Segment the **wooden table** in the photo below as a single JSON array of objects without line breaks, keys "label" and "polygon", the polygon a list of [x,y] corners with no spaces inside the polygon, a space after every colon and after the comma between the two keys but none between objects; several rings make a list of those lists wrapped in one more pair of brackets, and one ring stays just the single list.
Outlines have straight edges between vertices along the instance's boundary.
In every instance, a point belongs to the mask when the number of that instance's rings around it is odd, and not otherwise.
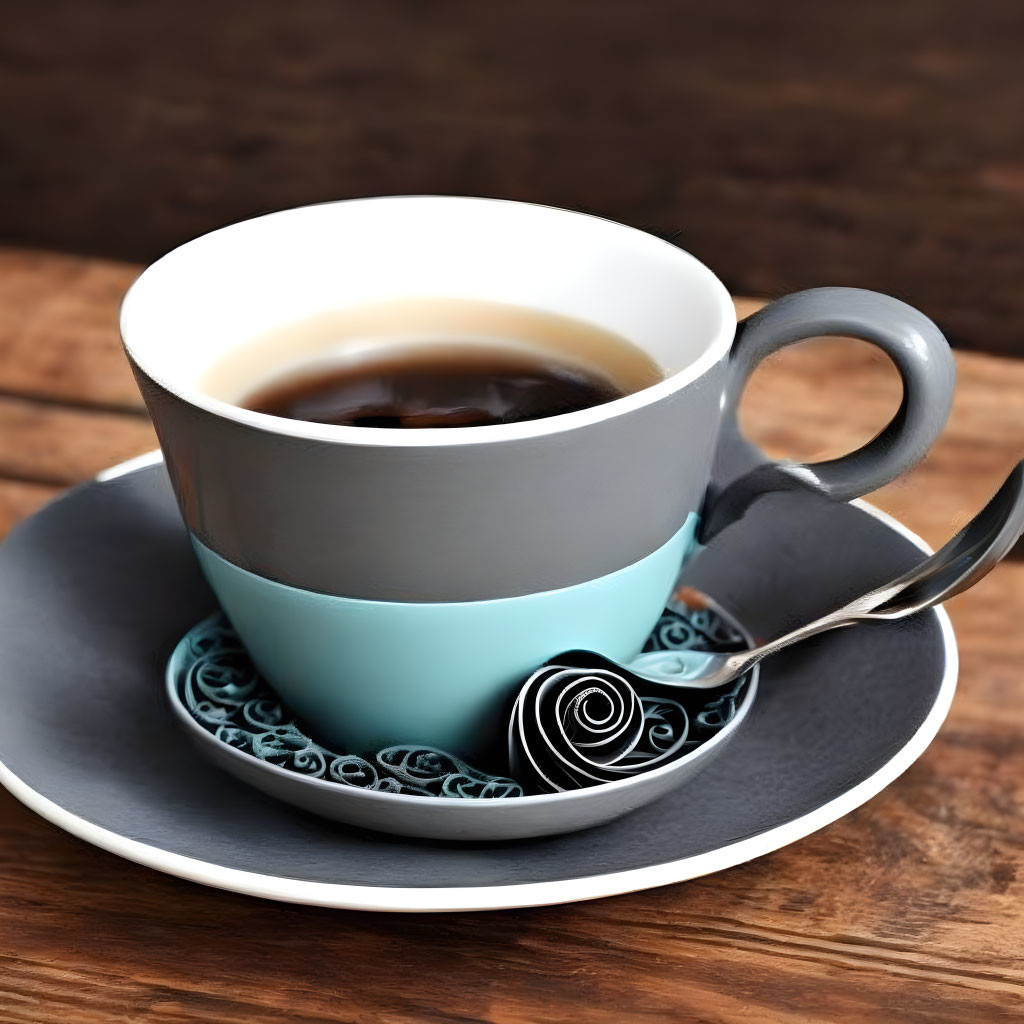
[{"label": "wooden table", "polygon": [[[657,890],[572,906],[453,916],[376,915],[283,905],[207,889],[130,864],[69,837],[0,794],[0,1024],[147,1022],[493,1022],[508,1024],[659,1022],[992,1021],[1020,1019],[1024,998],[1024,562],[1011,560],[981,586],[950,605],[962,652],[961,683],[950,718],[927,753],[891,787],[849,817],[782,851],[717,875]],[[5,530],[68,485],[156,444],[116,338],[115,308],[138,268],[118,263],[0,249],[0,528]],[[928,462],[874,498],[934,544],[962,524],[1024,451],[1024,363],[961,353],[959,389],[950,427]],[[793,349],[758,372],[744,408],[749,432],[774,451],[807,457],[836,453],[869,436],[897,403],[899,383],[883,358],[864,344],[828,340]]]},{"label": "wooden table", "polygon": [[678,0],[524,0],[484,3],[474,0],[217,0],[51,0],[4,4],[0,52],[0,218],[5,241],[144,261],[210,229],[272,209],[363,195],[433,193],[496,196],[582,209],[675,237],[740,292],[769,296],[822,283],[884,288],[927,311],[967,348],[1022,356],[1021,238],[1024,234],[1024,75],[1020,74],[1024,5],[1015,0],[865,0],[844,4],[807,0],[682,3]]}]

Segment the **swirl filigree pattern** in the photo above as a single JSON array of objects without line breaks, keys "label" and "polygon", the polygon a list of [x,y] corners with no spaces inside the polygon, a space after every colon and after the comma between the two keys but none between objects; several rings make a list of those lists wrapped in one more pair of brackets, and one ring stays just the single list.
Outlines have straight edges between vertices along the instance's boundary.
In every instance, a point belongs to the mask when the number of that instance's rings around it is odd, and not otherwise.
[{"label": "swirl filigree pattern", "polygon": [[179,675],[179,695],[192,716],[218,739],[261,760],[302,775],[371,790],[426,796],[497,799],[522,796],[522,787],[513,779],[490,775],[445,752],[421,746],[393,746],[367,756],[337,753],[311,739],[260,676],[225,619],[202,622],[184,640],[185,663]]},{"label": "swirl filigree pattern", "polygon": [[[685,755],[722,730],[735,716],[749,681],[749,675],[713,690],[693,690],[649,682],[592,652],[573,651],[560,656],[535,672],[520,690],[513,710],[509,731],[510,770],[530,792],[559,792],[610,782],[654,769]],[[747,646],[744,636],[720,611],[708,605],[693,610],[678,602],[663,613],[646,643],[644,650],[689,650],[701,652],[740,650]]]},{"label": "swirl filigree pattern", "polygon": [[672,608],[666,608],[644,646],[644,651],[677,650],[689,650],[701,652],[739,651],[745,649],[747,645],[742,634],[719,613],[708,607],[693,609],[678,605]]},{"label": "swirl filigree pattern", "polygon": [[[367,755],[335,752],[311,739],[257,671],[228,622],[222,617],[201,622],[183,640],[184,659],[178,677],[178,694],[191,715],[216,738],[256,758],[301,775],[370,790],[435,797],[501,799],[523,796],[524,792],[558,792],[612,781],[654,769],[685,755],[723,729],[735,717],[748,682],[748,676],[715,690],[691,690],[645,681],[597,654],[570,651],[536,670],[524,684],[515,701],[509,727],[510,778],[487,774],[446,752],[418,745],[393,746]],[[677,602],[663,613],[644,650],[736,651],[747,646],[742,633],[713,606],[691,609]]]}]

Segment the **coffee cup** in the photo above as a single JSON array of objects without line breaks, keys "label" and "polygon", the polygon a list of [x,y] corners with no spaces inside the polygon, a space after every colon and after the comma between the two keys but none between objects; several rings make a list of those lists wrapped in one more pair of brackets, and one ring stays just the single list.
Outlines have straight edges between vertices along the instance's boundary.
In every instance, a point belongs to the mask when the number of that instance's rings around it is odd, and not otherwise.
[{"label": "coffee cup", "polygon": [[[903,401],[894,419],[871,443],[840,459],[768,472],[844,501],[889,482],[924,456],[946,421],[952,397],[954,363],[942,335],[927,317],[894,298],[857,289],[823,288],[784,296],[738,327],[733,302],[713,272],[671,242],[598,217],[536,205],[485,199],[413,196],[343,201],[277,212],[217,230],[173,250],[146,270],[124,298],[120,322],[126,351],[158,433],[170,479],[203,572],[261,672],[317,735],[340,749],[365,752],[398,743],[422,743],[484,762],[502,728],[517,682],[563,649],[591,649],[622,663],[639,652],[696,541],[714,462],[722,434],[736,431],[736,407],[746,380],[764,356],[811,336],[850,335],[872,342],[892,357],[903,379]],[[659,364],[664,379],[635,393],[586,409],[524,422],[409,431],[315,423],[266,415],[213,396],[202,384],[212,363],[261,333],[321,312],[406,298],[454,297],[512,304],[575,318],[625,337]]]}]

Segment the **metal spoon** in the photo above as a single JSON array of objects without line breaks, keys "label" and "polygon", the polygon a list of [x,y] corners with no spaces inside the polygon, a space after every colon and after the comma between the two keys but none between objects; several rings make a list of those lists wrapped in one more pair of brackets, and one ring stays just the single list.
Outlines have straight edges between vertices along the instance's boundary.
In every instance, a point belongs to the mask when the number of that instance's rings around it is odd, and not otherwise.
[{"label": "metal spoon", "polygon": [[941,549],[908,572],[812,622],[751,650],[734,653],[707,653],[659,651],[642,654],[628,665],[630,672],[649,681],[699,689],[718,687],[739,677],[764,658],[816,634],[866,621],[891,621],[910,616],[966,590],[986,575],[1008,552],[1024,531],[1024,461],[1017,464],[999,490],[973,519]]}]

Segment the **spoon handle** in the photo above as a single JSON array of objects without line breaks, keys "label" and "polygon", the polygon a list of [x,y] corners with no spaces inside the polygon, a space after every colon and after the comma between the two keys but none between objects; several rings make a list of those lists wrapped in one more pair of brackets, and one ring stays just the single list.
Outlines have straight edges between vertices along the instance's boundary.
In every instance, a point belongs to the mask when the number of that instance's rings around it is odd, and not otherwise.
[{"label": "spoon handle", "polygon": [[657,682],[697,689],[712,688],[723,685],[742,675],[763,659],[787,647],[817,634],[854,623],[860,619],[851,617],[846,608],[835,611],[755,648],[733,653],[702,653],[696,656],[701,659],[698,667],[694,667],[693,652],[661,650],[641,654],[628,664],[631,671],[652,682]]},{"label": "spoon handle", "polygon": [[703,664],[696,671],[683,659],[669,651],[643,654],[630,665],[635,670],[657,680],[698,688],[718,686],[740,676],[764,658],[817,634],[865,621],[890,621],[900,619],[941,602],[979,582],[1009,551],[1024,531],[1024,460],[1016,465],[998,491],[970,522],[944,546],[908,572],[829,613],[753,649],[736,653],[707,655]]},{"label": "spoon handle", "polygon": [[736,655],[730,669],[745,671],[767,656],[819,633],[864,621],[900,619],[933,606],[969,588],[990,572],[1015,544],[1024,529],[1024,460],[1016,465],[1000,488],[970,522],[939,550],[908,572],[810,623],[800,627],[753,650]]},{"label": "spoon handle", "polygon": [[898,618],[949,599],[971,587],[986,575],[1009,553],[1024,531],[1024,461],[1020,461],[1014,468],[999,489],[977,515],[938,551],[884,590],[891,592],[870,606],[876,617]]},{"label": "spoon handle", "polygon": [[854,624],[863,619],[851,616],[845,608],[837,610],[750,650],[724,656],[721,663],[709,667],[709,671],[692,682],[703,687],[720,685],[742,675],[762,660],[792,645],[824,632]]}]

